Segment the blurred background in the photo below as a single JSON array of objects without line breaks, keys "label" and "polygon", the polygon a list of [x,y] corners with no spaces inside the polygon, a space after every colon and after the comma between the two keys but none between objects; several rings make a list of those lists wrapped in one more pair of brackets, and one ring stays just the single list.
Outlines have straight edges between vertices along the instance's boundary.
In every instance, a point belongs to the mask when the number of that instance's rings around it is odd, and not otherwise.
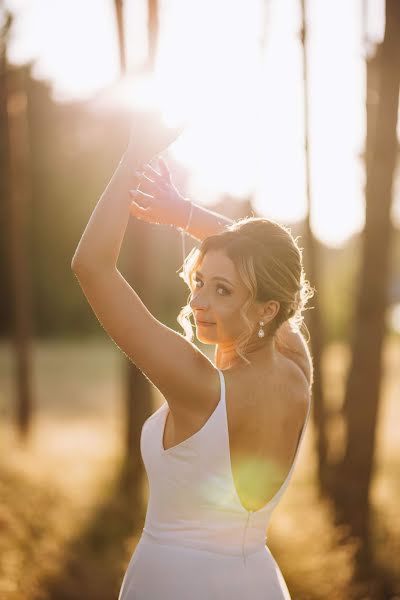
[{"label": "blurred background", "polygon": [[[139,448],[142,423],[164,400],[102,330],[71,270],[71,260],[84,229],[128,142],[131,107],[157,105],[170,119],[188,121],[183,135],[163,154],[179,191],[194,201],[230,217],[263,216],[288,225],[302,247],[307,277],[317,291],[305,316],[314,363],[313,411],[295,475],[271,522],[267,540],[295,600],[400,600],[400,145],[400,2],[396,0],[201,0],[0,0],[0,600],[109,600],[117,597],[124,572],[143,528],[148,488]],[[172,227],[150,225],[130,218],[118,266],[156,318],[180,332],[176,318],[189,293],[177,273],[183,261],[180,234]],[[186,252],[196,243],[187,237]],[[214,350],[196,341],[205,353]]]}]

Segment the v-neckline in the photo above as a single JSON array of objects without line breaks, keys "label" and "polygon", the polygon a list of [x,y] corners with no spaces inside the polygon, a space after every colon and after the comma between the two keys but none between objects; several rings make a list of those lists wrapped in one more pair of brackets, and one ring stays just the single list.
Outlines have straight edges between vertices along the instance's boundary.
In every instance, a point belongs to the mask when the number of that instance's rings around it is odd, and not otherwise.
[{"label": "v-neckline", "polygon": [[161,453],[166,454],[186,444],[191,441],[200,434],[214,416],[219,407],[221,403],[222,399],[221,394],[219,401],[217,405],[207,420],[200,429],[186,439],[171,447],[167,448],[164,447],[164,438],[166,426],[168,415],[170,413],[169,406],[167,402],[163,405],[165,406],[164,415],[162,420],[161,435]]}]

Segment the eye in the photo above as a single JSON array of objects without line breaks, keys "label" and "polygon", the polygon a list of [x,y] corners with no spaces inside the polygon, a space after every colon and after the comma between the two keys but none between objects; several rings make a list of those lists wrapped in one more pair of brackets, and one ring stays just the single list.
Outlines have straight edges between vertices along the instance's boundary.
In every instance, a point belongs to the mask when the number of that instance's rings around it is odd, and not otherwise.
[{"label": "eye", "polygon": [[199,287],[195,284],[198,283],[200,282],[201,284],[201,280],[197,278],[193,278],[193,281],[195,285],[193,286],[195,287]]},{"label": "eye", "polygon": [[[216,287],[217,290],[223,290],[223,293],[219,293],[218,295],[230,295],[230,291],[224,286],[221,284],[217,284]],[[199,283],[204,283],[198,278],[193,278],[194,283],[195,283],[194,287],[197,288],[198,286],[195,284]]]},{"label": "eye", "polygon": [[225,294],[229,295],[230,294],[229,290],[222,285],[217,285],[217,289],[222,289],[224,292],[224,294],[219,294],[221,295],[225,295]]}]

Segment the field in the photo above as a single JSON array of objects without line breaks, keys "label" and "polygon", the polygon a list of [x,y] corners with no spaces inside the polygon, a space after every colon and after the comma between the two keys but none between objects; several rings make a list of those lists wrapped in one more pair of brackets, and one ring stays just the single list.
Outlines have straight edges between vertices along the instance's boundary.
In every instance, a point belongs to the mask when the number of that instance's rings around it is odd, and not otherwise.
[{"label": "field", "polygon": [[[42,341],[34,343],[32,350],[32,385],[36,409],[31,438],[26,446],[19,442],[14,427],[13,400],[17,392],[12,378],[14,369],[11,344],[2,341],[0,348],[0,599],[7,600],[116,600],[124,571],[140,534],[144,515],[135,514],[119,487],[119,474],[123,450],[124,428],[123,379],[124,357],[110,341]],[[400,339],[387,339],[385,350],[385,371],[377,432],[377,451],[373,490],[373,521],[374,551],[380,565],[395,582],[395,592],[388,597],[372,588],[363,590],[351,586],[353,544],[342,544],[340,532],[332,526],[331,503],[318,499],[315,482],[314,423],[310,420],[297,468],[290,485],[272,520],[268,533],[268,544],[284,575],[294,600],[332,600],[382,598],[400,599],[400,434]],[[340,405],[349,355],[346,347],[334,345],[327,349],[324,359],[325,389],[330,409],[334,410]],[[342,433],[339,419],[332,419],[330,434],[333,441],[330,453],[340,452]],[[154,410],[163,399],[154,391]],[[147,490],[145,486],[139,493],[146,499]]]}]

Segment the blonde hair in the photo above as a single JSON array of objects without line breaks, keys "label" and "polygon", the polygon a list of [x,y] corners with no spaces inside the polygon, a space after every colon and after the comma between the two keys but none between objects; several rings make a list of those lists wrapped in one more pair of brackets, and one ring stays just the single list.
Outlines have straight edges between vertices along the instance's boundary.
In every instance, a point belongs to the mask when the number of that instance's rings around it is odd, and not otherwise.
[{"label": "blonde hair", "polygon": [[[315,289],[306,281],[302,263],[302,248],[299,248],[289,229],[278,223],[264,218],[246,217],[233,223],[220,233],[204,238],[199,248],[193,248],[184,261],[180,275],[191,290],[192,275],[199,266],[208,251],[222,249],[235,265],[240,276],[249,293],[249,298],[242,304],[240,312],[247,327],[238,338],[236,352],[246,363],[251,364],[244,355],[247,343],[255,332],[247,316],[248,308],[255,302],[265,302],[272,300],[279,302],[281,308],[265,330],[265,339],[275,336],[278,329],[287,320],[298,331],[303,327],[308,331],[302,314],[308,301],[314,294]],[[190,293],[187,304],[181,309],[177,319],[184,331],[186,339],[192,341],[194,336],[190,319],[192,310],[189,304],[191,297]]]}]

